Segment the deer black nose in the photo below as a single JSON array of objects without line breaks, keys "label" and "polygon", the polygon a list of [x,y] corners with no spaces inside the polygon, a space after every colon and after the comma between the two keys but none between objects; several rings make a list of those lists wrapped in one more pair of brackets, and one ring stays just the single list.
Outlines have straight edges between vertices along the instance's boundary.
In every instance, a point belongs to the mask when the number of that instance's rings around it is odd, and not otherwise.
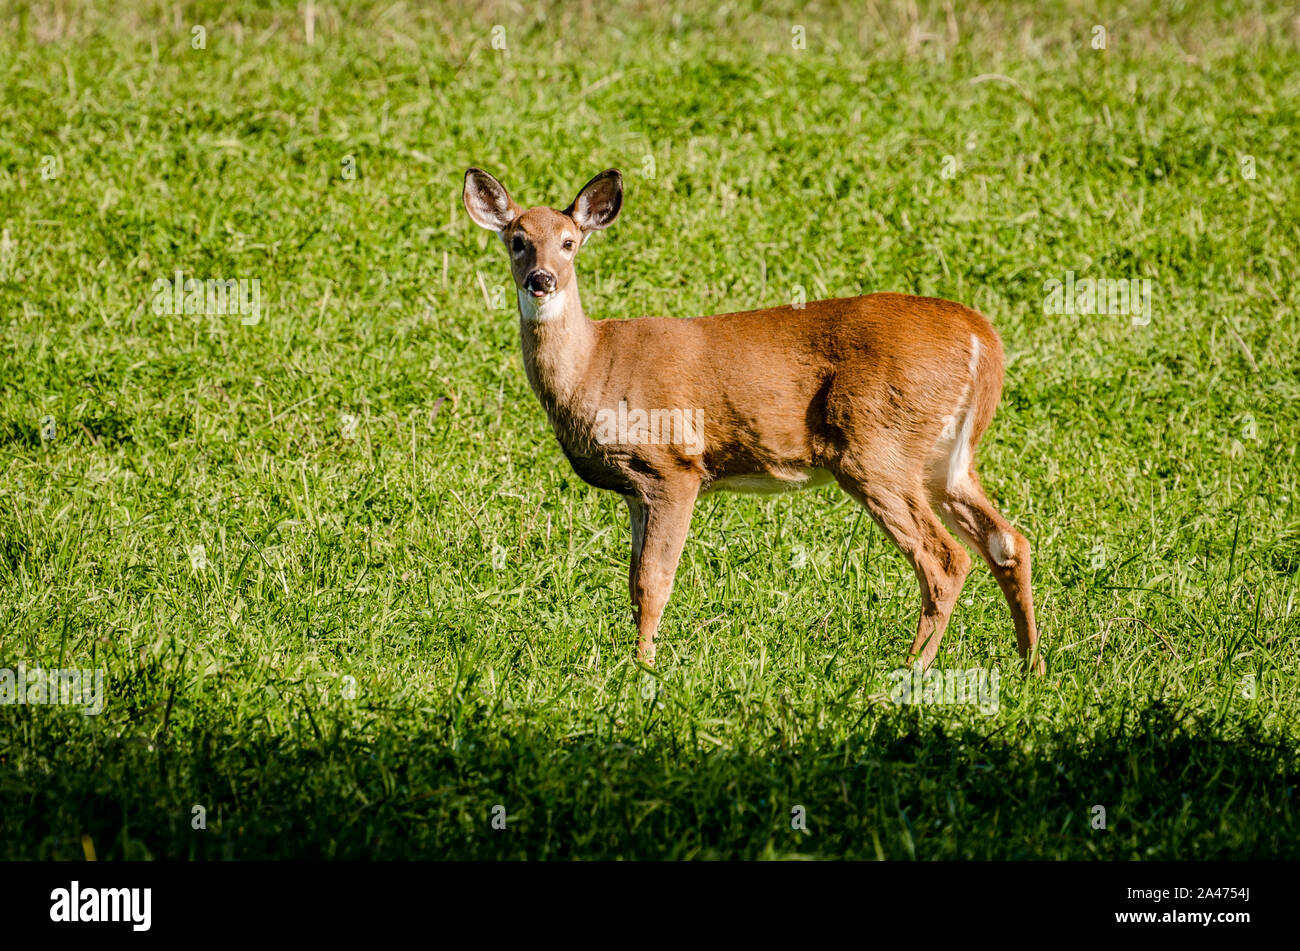
[{"label": "deer black nose", "polygon": [[529,273],[525,282],[525,289],[537,295],[549,293],[555,290],[556,284],[555,275],[545,269],[537,268]]}]

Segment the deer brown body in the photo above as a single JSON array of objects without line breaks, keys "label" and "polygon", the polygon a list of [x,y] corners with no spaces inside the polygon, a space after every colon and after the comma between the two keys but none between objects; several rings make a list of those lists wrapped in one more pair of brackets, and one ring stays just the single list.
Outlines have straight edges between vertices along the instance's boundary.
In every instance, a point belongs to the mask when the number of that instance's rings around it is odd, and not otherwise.
[{"label": "deer brown body", "polygon": [[729,314],[680,319],[653,317],[595,323],[585,317],[572,264],[586,237],[613,222],[621,207],[621,178],[611,169],[592,180],[565,211],[542,207],[521,211],[495,179],[476,168],[467,172],[464,201],[475,222],[499,233],[510,252],[518,292],[522,346],[528,378],[574,470],[585,482],[623,495],[632,519],[632,553],[629,584],[642,661],[653,664],[655,639],[698,497],[713,490],[782,491],[836,482],[863,506],[912,564],[921,588],[922,610],[910,656],[930,666],[972,560],[947,529],[958,534],[988,562],[1011,608],[1020,654],[1041,674],[1031,589],[1029,543],[988,502],[974,468],[974,450],[1000,399],[1004,368],[1001,340],[983,315],[951,301],[894,294],[876,294]]}]

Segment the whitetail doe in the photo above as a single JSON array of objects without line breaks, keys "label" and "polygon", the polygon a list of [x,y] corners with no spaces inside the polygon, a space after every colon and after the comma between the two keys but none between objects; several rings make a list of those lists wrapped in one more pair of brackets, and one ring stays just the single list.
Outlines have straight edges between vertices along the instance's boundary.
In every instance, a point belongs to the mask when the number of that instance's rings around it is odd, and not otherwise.
[{"label": "whitetail doe", "polygon": [[1031,592],[1030,545],[987,500],[974,468],[974,453],[1000,398],[1005,363],[1000,338],[982,314],[949,300],[885,293],[686,319],[653,317],[593,322],[583,312],[573,265],[589,235],[612,224],[622,208],[622,175],[612,168],[591,179],[563,212],[545,206],[522,210],[493,176],[478,168],[467,170],[462,200],[473,222],[498,234],[507,248],[517,292],[524,363],[528,378],[573,469],[585,482],[623,495],[631,515],[632,545],[629,585],[641,661],[653,665],[656,636],[698,497],[718,489],[769,492],[823,485],[833,481],[861,504],[909,560],[920,583],[922,608],[908,663],[932,664],[972,560],[945,525],[985,558],[1011,608],[1020,654],[1033,672],[1043,674]]}]

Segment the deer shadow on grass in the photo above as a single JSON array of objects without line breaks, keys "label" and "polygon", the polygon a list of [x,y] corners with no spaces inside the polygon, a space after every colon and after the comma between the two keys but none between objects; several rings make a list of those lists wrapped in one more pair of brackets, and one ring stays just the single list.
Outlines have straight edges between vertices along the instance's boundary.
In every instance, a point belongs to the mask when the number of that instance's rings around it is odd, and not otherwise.
[{"label": "deer shadow on grass", "polygon": [[1155,702],[1083,737],[1010,723],[983,732],[904,709],[864,718],[861,730],[835,740],[806,736],[789,747],[750,752],[651,734],[637,745],[555,737],[487,721],[408,732],[374,725],[361,736],[322,719],[298,733],[205,731],[173,732],[157,742],[30,729],[27,747],[8,742],[0,757],[4,858],[80,858],[83,834],[91,837],[101,858],[285,859],[760,858],[798,855],[825,858],[954,859],[1134,858],[1138,859],[1300,858],[1300,825],[1292,799],[1300,773],[1295,750],[1250,720],[1229,725],[1193,720]]}]

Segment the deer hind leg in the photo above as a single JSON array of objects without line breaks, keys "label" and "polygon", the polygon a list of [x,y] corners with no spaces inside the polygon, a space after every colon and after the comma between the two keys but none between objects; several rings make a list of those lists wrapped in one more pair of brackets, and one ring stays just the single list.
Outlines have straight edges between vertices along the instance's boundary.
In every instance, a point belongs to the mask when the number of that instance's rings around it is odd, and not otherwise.
[{"label": "deer hind leg", "polygon": [[936,509],[945,523],[982,556],[991,569],[1010,608],[1015,627],[1019,654],[1025,659],[1027,668],[1040,676],[1046,672],[1044,662],[1037,649],[1038,640],[1031,586],[1031,550],[1028,540],[1001,515],[987,498],[972,466],[957,477],[932,486],[931,497]]},{"label": "deer hind leg", "polygon": [[876,522],[910,562],[920,585],[922,603],[916,636],[909,652],[909,665],[919,661],[925,670],[933,663],[958,596],[971,565],[970,555],[944,528],[933,512],[929,501],[922,489],[900,491],[871,488],[864,482],[842,473],[838,477],[841,486],[867,509]]}]

